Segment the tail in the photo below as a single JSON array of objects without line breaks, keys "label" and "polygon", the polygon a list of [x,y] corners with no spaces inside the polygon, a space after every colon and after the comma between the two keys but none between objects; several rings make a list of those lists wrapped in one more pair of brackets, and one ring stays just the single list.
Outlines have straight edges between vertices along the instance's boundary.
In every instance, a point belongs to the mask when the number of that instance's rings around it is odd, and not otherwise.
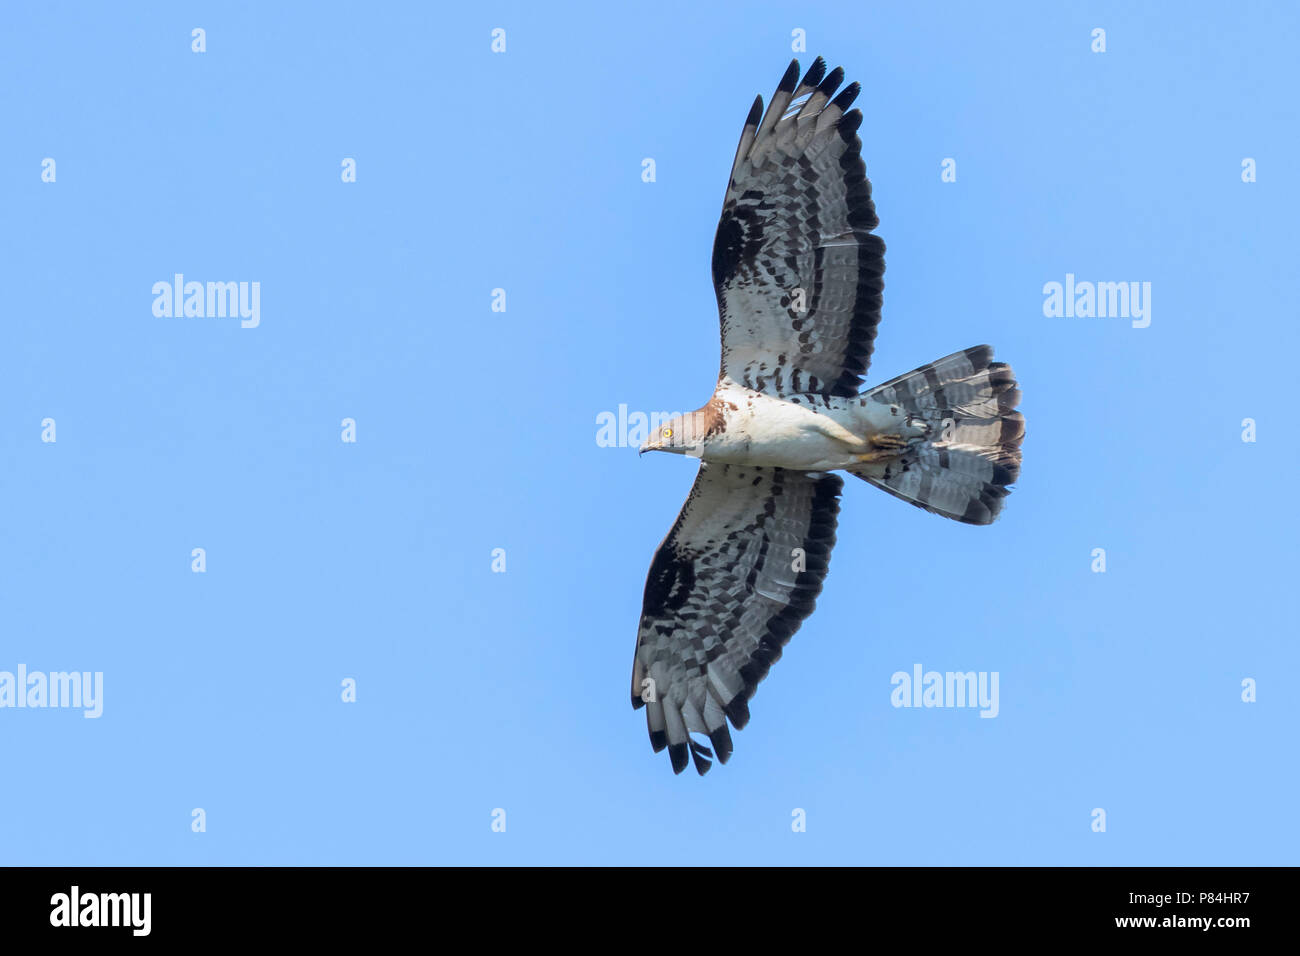
[{"label": "tail", "polygon": [[896,408],[905,417],[910,445],[896,457],[851,468],[849,472],[918,507],[962,522],[983,525],[995,520],[1012,483],[1018,478],[1021,459],[1020,446],[1025,430],[1024,416],[1014,409],[1022,397],[1009,364],[991,361],[993,348],[981,345],[947,356],[867,391],[866,399]]}]

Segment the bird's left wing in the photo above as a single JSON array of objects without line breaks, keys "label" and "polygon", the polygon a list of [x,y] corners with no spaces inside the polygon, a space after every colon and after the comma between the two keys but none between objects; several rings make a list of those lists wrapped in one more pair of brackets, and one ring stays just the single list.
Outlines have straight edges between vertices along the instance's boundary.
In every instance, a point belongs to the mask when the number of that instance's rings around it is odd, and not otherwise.
[{"label": "bird's left wing", "polygon": [[856,396],[870,360],[881,311],[885,244],[871,232],[878,223],[861,153],[860,110],[847,111],[860,91],[856,82],[835,94],[845,74],[838,67],[826,75],[824,60],[818,58],[800,83],[797,60],[791,63],[765,114],[758,96],[743,129],[715,238],[711,268],[720,312],[722,357],[720,374],[744,386],[778,396],[801,393]]},{"label": "bird's left wing", "polygon": [[[684,770],[689,752],[700,775],[709,770],[712,755],[725,763],[733,751],[726,719],[739,729],[749,720],[748,702],[789,639],[812,612],[826,576],[836,528],[842,480],[839,476],[760,467],[702,463],[695,483],[676,522],[657,551],[648,574],[633,667],[631,695],[633,708],[647,707],[647,722],[653,750],[668,748],[674,773]],[[713,752],[689,737],[692,732],[709,736]]]}]

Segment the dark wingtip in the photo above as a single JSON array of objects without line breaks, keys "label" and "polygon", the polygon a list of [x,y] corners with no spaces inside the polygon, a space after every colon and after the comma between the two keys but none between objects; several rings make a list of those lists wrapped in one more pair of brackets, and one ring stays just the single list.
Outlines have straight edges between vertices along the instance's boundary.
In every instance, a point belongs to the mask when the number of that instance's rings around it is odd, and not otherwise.
[{"label": "dark wingtip", "polygon": [[797,58],[792,60],[778,86],[778,92],[792,92],[796,87],[799,76],[800,67]]},{"label": "dark wingtip", "polygon": [[755,100],[746,121],[746,126],[757,126],[761,119],[763,111],[763,97],[759,94]]},{"label": "dark wingtip", "polygon": [[812,64],[801,82],[801,86],[817,87],[823,78],[826,70],[826,64],[823,57],[818,56]]},{"label": "dark wingtip", "polygon": [[670,745],[669,750],[670,759],[674,774],[681,774],[689,762],[688,754],[689,750],[685,743]]},{"label": "dark wingtip", "polygon": [[738,694],[725,706],[724,711],[726,715],[737,729],[743,729],[750,719],[750,715],[747,700],[742,694]]},{"label": "dark wingtip", "polygon": [[719,762],[723,764],[727,763],[733,751],[733,747],[728,728],[725,724],[708,735]]},{"label": "dark wingtip", "polygon": [[691,740],[689,743],[692,758],[698,775],[702,776],[706,774],[712,765],[712,751],[698,744]]},{"label": "dark wingtip", "polygon": [[838,94],[833,101],[833,105],[845,112],[861,92],[861,86],[859,82],[854,81]]},{"label": "dark wingtip", "polygon": [[660,752],[668,745],[665,731],[653,731],[649,734],[652,750],[656,753]]},{"label": "dark wingtip", "polygon": [[843,80],[845,74],[843,68],[836,66],[825,78],[817,88],[829,97],[835,91]]}]

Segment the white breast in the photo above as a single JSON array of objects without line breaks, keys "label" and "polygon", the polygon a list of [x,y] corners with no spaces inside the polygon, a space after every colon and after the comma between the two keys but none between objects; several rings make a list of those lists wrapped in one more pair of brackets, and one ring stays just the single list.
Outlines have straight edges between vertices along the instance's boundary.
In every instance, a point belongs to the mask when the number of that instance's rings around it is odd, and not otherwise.
[{"label": "white breast", "polygon": [[739,464],[759,465],[813,471],[844,467],[854,461],[854,455],[863,450],[866,433],[865,408],[855,399],[825,399],[818,396],[795,396],[796,400],[783,400],[724,381],[716,395],[725,403],[726,429],[706,444],[704,459]]}]

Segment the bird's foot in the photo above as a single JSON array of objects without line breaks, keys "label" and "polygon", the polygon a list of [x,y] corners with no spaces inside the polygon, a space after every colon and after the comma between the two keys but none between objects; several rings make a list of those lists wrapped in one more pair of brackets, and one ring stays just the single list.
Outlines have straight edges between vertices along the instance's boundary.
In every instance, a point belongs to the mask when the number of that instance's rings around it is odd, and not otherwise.
[{"label": "bird's foot", "polygon": [[888,460],[896,457],[908,447],[908,441],[898,434],[876,434],[869,437],[868,441],[873,451],[855,456],[859,462],[868,463]]}]

